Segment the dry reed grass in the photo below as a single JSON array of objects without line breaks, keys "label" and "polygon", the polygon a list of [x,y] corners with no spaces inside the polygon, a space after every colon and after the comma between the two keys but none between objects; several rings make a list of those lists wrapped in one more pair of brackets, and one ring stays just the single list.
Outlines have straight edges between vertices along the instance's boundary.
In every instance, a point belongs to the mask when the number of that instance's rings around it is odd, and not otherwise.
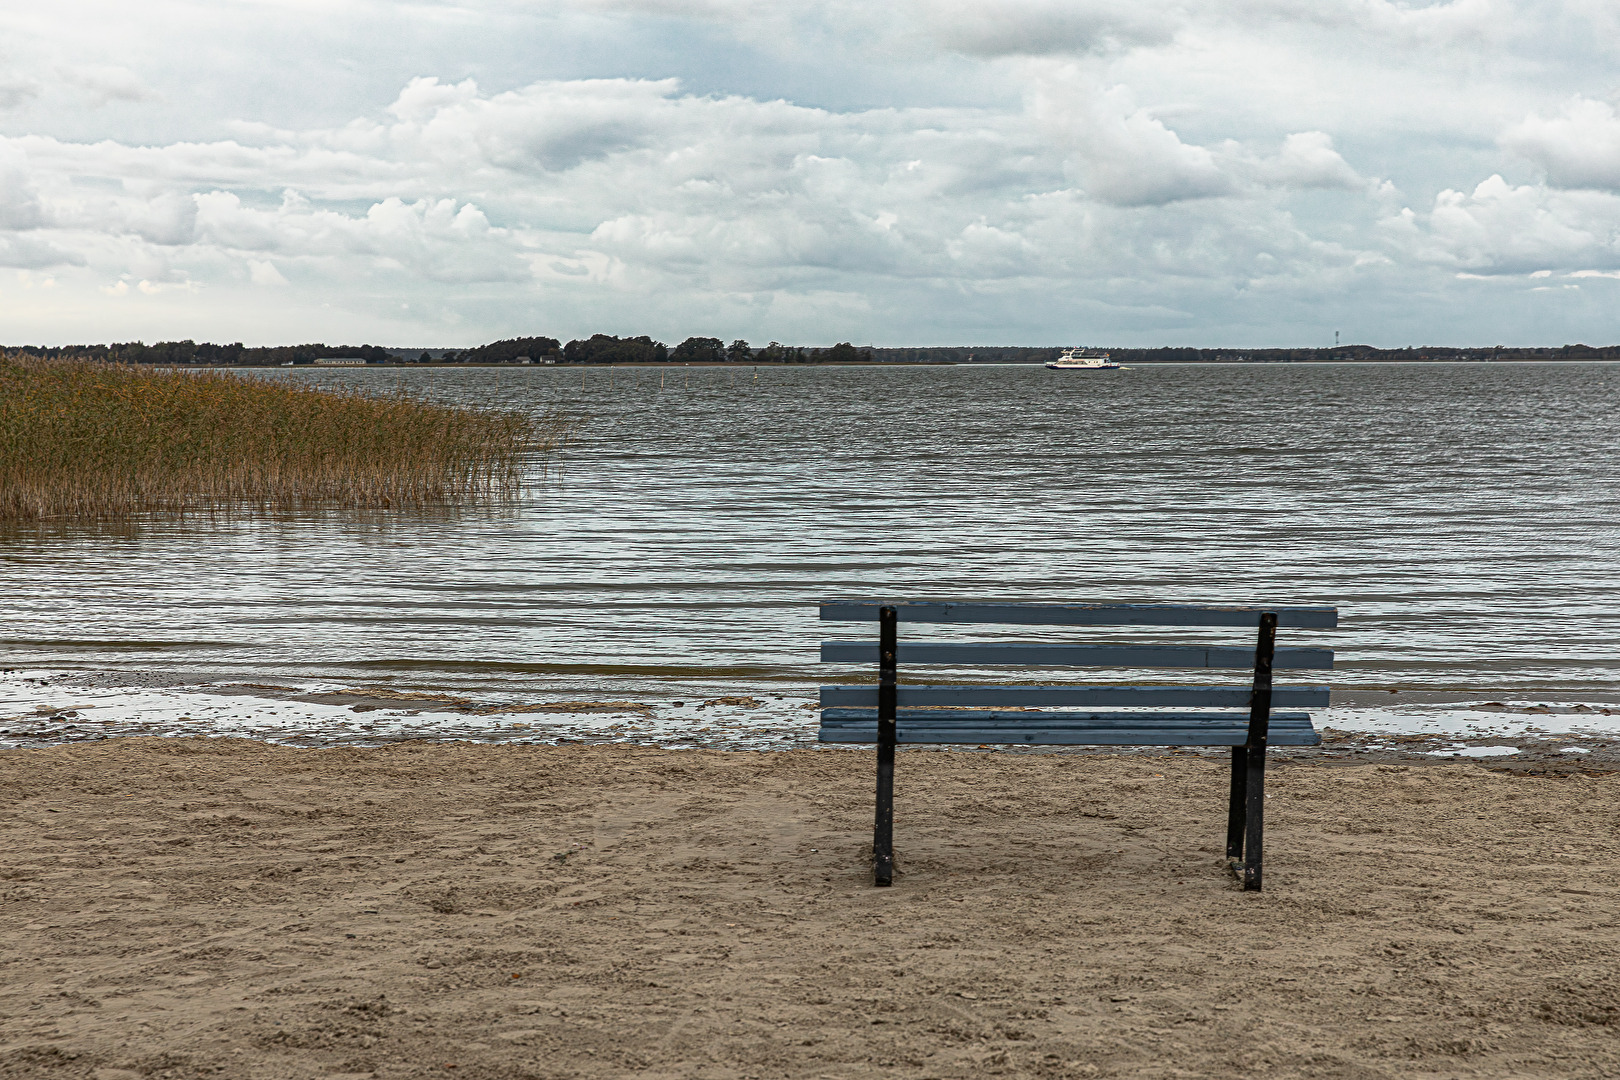
[{"label": "dry reed grass", "polygon": [[469,409],[424,402],[401,392],[384,397],[215,371],[166,371],[97,362],[14,356],[0,358],[0,521],[107,520],[208,509],[381,509],[457,505],[484,497],[516,494],[530,455],[552,451],[566,436],[568,423],[555,415],[537,421],[517,412]]}]

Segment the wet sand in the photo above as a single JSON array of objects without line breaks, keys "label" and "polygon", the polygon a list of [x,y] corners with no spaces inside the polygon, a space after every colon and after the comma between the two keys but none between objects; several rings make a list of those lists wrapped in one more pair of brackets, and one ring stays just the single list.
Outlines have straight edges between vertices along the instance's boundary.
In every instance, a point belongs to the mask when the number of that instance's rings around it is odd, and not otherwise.
[{"label": "wet sand", "polygon": [[1580,1077],[1620,1072],[1618,777],[1524,774],[1472,763],[1352,765],[1316,757],[1279,761],[1270,786],[1267,891],[1243,894],[1223,866],[1224,773],[1219,763],[1183,754],[1118,756],[904,751],[899,761],[896,887],[869,887],[870,752],[729,752],[643,748],[407,744],[312,750],[225,739],[112,739],[0,755],[0,1076],[119,1080],[204,1077],[806,1077]]}]

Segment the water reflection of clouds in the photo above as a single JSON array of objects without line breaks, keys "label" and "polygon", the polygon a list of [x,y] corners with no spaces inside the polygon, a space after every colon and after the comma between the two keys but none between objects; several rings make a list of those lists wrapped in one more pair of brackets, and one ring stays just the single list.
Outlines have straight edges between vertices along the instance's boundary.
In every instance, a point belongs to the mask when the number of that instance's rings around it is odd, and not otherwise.
[{"label": "water reflection of clouds", "polygon": [[[815,602],[840,595],[1139,602],[1333,603],[1343,612],[1340,631],[1291,635],[1288,643],[1334,647],[1340,666],[1322,677],[1342,701],[1386,691],[1413,725],[1428,714],[1403,711],[1412,694],[1448,694],[1453,702],[1620,701],[1611,583],[1620,579],[1620,492],[1611,463],[1620,448],[1620,365],[1147,365],[1116,380],[1054,380],[1040,367],[762,368],[758,385],[740,372],[692,368],[692,388],[656,390],[656,372],[610,393],[605,370],[274,372],[268,377],[406,383],[446,402],[563,409],[589,415],[560,475],[533,490],[519,511],[382,527],[326,520],[210,521],[106,531],[56,530],[0,537],[8,592],[0,623],[11,666],[168,674],[186,682],[397,683],[503,702],[609,696],[675,701],[698,684],[707,698],[774,687],[796,692],[855,673],[815,662],[819,640],[866,636],[858,626],[818,622]],[[1028,629],[930,627],[926,637],[1028,637]],[[1133,679],[1134,673],[1049,670],[1030,677],[1086,682]],[[1130,628],[1093,628],[1059,640],[1132,639]],[[1176,681],[1242,681],[1245,673],[1208,671]],[[1239,641],[1241,634],[1187,631],[1187,640]]]}]

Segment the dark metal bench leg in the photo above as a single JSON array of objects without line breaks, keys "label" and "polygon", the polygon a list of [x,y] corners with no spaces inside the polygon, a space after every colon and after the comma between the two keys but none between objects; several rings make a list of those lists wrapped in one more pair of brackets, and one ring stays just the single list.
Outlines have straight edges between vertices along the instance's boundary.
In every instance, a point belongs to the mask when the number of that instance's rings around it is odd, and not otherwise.
[{"label": "dark metal bench leg", "polygon": [[1264,787],[1277,615],[1272,611],[1260,615],[1251,704],[1249,734],[1244,753],[1246,761],[1244,828],[1244,847],[1243,888],[1248,891],[1260,891],[1262,886]]},{"label": "dark metal bench leg", "polygon": [[888,886],[892,884],[894,862],[893,853],[893,789],[895,746],[891,733],[890,739],[879,741],[875,822],[873,848],[874,883],[878,886]]},{"label": "dark metal bench leg", "polygon": [[1231,859],[1242,859],[1245,827],[1246,789],[1248,773],[1246,748],[1242,746],[1231,747],[1231,771],[1228,825],[1226,843],[1226,858]]},{"label": "dark metal bench leg", "polygon": [[1260,891],[1262,887],[1264,784],[1266,760],[1266,750],[1263,746],[1248,753],[1245,852],[1243,886],[1245,890]]},{"label": "dark metal bench leg", "polygon": [[891,886],[894,872],[893,839],[893,785],[896,747],[897,657],[897,608],[884,606],[880,611],[880,678],[878,699],[878,720],[877,781],[873,852],[874,884],[882,887]]}]

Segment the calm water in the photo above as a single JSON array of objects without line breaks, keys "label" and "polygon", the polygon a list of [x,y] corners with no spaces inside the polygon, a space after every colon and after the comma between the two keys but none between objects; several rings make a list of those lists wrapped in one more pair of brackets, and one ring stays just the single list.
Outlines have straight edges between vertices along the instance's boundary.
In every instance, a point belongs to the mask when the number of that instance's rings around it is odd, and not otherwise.
[{"label": "calm water", "polygon": [[253,521],[31,531],[0,536],[0,639],[11,667],[176,674],[192,680],[278,680],[458,690],[494,699],[804,690],[834,674],[814,663],[820,638],[869,634],[816,621],[814,602],[829,595],[1338,604],[1342,630],[1292,638],[1340,650],[1334,687],[1352,692],[1429,691],[1436,700],[1505,697],[1614,702],[1620,690],[1620,365],[1168,366],[1084,374],[1018,366],[849,369],[615,371],[589,370],[276,372],[269,377],[421,388],[437,399],[584,413],[583,434],[519,506],[431,522]]}]

